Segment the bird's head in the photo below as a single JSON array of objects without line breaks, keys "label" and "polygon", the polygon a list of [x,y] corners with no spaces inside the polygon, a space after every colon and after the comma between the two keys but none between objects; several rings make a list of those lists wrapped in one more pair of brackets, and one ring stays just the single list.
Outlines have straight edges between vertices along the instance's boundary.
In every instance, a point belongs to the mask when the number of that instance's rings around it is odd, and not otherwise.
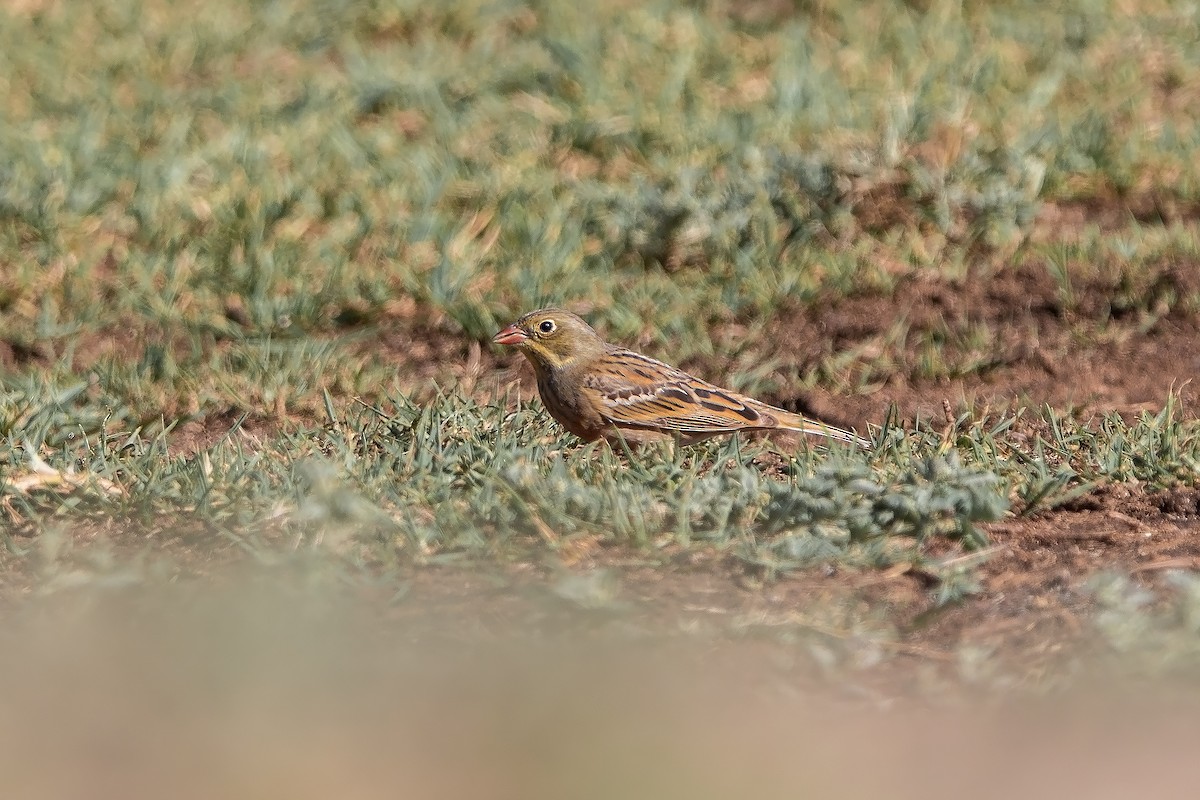
[{"label": "bird's head", "polygon": [[577,364],[584,364],[604,353],[604,343],[600,336],[580,317],[570,312],[555,308],[547,308],[528,313],[496,334],[492,340],[499,344],[513,346],[521,350],[536,368],[558,370]]}]

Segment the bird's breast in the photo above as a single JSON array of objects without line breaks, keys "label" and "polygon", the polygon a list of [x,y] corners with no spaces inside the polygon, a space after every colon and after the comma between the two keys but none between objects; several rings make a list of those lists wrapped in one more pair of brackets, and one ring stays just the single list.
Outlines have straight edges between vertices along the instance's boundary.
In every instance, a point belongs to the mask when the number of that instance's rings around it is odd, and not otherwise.
[{"label": "bird's breast", "polygon": [[536,370],[539,395],[544,405],[553,418],[575,435],[590,441],[599,437],[604,429],[604,421],[600,414],[588,401],[577,381],[571,375],[552,369]]}]

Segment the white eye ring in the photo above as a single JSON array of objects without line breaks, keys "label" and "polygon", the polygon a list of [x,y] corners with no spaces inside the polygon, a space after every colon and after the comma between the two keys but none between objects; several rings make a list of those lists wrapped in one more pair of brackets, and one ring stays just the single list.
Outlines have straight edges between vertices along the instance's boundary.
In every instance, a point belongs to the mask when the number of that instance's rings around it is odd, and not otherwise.
[{"label": "white eye ring", "polygon": [[556,328],[554,321],[547,319],[538,324],[538,330],[544,334],[548,334],[553,333]]}]

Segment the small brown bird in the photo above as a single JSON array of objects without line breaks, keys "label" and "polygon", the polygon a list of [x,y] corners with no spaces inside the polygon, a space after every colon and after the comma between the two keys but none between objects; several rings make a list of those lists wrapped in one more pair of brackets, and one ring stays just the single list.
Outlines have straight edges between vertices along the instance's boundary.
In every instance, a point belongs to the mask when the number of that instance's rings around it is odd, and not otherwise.
[{"label": "small brown bird", "polygon": [[541,400],[553,418],[571,432],[587,441],[622,438],[633,443],[677,439],[685,445],[719,435],[747,431],[787,430],[823,437],[865,448],[871,443],[848,431],[826,425],[710,384],[660,361],[605,342],[582,318],[565,310],[550,308],[530,312],[492,337],[495,343],[513,346],[523,352],[534,368]]}]

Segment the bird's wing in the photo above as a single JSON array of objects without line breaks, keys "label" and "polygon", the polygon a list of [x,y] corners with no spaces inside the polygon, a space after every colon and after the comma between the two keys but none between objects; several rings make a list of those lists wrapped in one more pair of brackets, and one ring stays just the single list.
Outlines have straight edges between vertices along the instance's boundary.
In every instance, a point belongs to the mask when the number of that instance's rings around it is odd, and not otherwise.
[{"label": "bird's wing", "polygon": [[697,434],[714,434],[748,428],[775,427],[776,419],[755,407],[738,395],[693,377],[671,366],[626,349],[611,347],[589,370],[583,380],[583,392],[606,420],[619,427]]}]

